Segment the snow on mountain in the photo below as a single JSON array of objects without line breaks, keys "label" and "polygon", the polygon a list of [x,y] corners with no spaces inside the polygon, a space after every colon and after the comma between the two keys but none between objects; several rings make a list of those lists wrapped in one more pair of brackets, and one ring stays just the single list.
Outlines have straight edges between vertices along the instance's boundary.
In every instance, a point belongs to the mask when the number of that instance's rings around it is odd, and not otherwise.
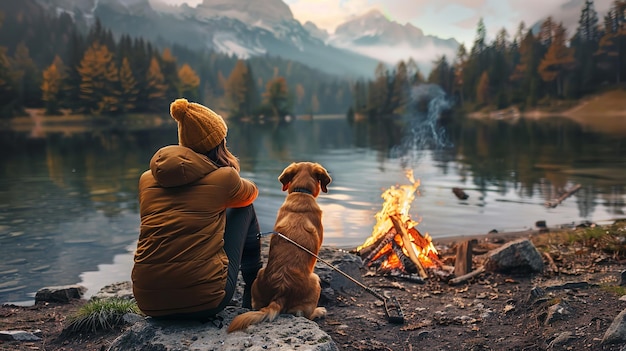
[{"label": "snow on mountain", "polygon": [[288,5],[282,0],[205,0],[194,8],[186,4],[178,6],[170,5],[161,0],[36,0],[50,8],[71,12],[82,13],[83,18],[91,19],[97,16],[105,27],[112,29],[114,35],[128,34],[163,43],[174,42],[192,49],[210,49],[244,58],[261,55],[281,56],[286,59],[297,61],[329,73],[366,76],[373,75],[375,66],[381,61],[392,64],[413,58],[425,72],[430,69],[431,61],[444,54],[452,58],[459,44],[453,39],[444,40],[433,36],[427,36],[418,28],[410,24],[403,25],[389,20],[378,11],[371,11],[339,26],[332,35],[310,22],[303,25],[295,19]]},{"label": "snow on mountain", "polygon": [[455,56],[459,43],[454,39],[442,39],[438,37],[424,34],[422,30],[409,23],[403,25],[395,21],[390,21],[379,10],[373,10],[346,22],[337,27],[333,35],[328,38],[327,43],[334,46],[342,48],[380,60],[392,65],[396,64],[401,60],[414,59],[423,71],[427,72],[431,69],[432,61],[443,55],[451,58]]}]

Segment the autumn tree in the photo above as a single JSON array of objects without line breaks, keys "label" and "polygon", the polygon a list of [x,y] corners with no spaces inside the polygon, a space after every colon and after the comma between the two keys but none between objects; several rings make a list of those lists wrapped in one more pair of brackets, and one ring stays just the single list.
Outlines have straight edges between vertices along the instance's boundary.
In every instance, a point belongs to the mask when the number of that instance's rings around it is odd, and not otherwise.
[{"label": "autumn tree", "polygon": [[476,100],[478,104],[484,105],[490,103],[490,89],[489,76],[486,70],[481,75],[476,91]]},{"label": "autumn tree", "polygon": [[119,106],[120,92],[118,88],[119,80],[119,72],[117,67],[114,62],[113,55],[106,45],[103,45],[96,41],[87,49],[79,66],[77,71],[81,74],[80,93],[80,99],[85,109],[90,112],[95,113],[105,113],[105,114],[118,112]]},{"label": "autumn tree", "polygon": [[200,85],[200,79],[199,77],[189,64],[185,63],[181,67],[178,72],[179,90],[178,94],[181,96],[186,97],[190,100],[195,101],[199,101],[199,93],[198,89]]},{"label": "autumn tree", "polygon": [[266,85],[266,89],[263,94],[264,102],[264,110],[268,111],[274,117],[281,118],[290,113],[288,87],[285,78],[279,76],[268,81]]},{"label": "autumn tree", "polygon": [[563,86],[564,78],[568,70],[572,68],[575,62],[573,49],[569,48],[566,44],[566,30],[562,24],[560,24],[555,27],[555,31],[550,45],[548,51],[541,61],[538,68],[541,78],[547,82],[554,82],[556,87],[556,92],[557,96],[563,96]]},{"label": "autumn tree", "polygon": [[157,112],[163,111],[163,109],[167,107],[167,86],[165,83],[165,79],[162,73],[158,59],[154,56],[150,59],[150,64],[146,76],[146,85],[144,88],[147,93],[146,99],[147,107],[149,110]]},{"label": "autumn tree", "polygon": [[119,104],[121,113],[129,112],[135,110],[139,92],[138,84],[132,71],[131,65],[127,57],[124,57],[121,64],[119,72],[120,92],[121,92]]},{"label": "autumn tree", "polygon": [[58,114],[61,103],[62,95],[64,91],[63,87],[67,76],[66,68],[59,56],[56,56],[52,64],[43,71],[43,76],[41,88],[42,94],[42,99],[44,102],[47,114]]}]

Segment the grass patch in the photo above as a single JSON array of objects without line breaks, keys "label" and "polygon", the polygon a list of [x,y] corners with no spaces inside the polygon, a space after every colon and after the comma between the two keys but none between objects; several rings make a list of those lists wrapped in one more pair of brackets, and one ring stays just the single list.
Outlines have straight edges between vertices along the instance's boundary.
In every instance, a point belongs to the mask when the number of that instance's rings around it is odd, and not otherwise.
[{"label": "grass patch", "polygon": [[622,296],[626,295],[626,287],[617,285],[602,285],[601,288],[603,290],[613,294],[617,296]]},{"label": "grass patch", "polygon": [[123,316],[128,313],[134,313],[139,314],[141,313],[134,300],[114,298],[108,299],[99,299],[90,301],[81,307],[74,315],[69,318],[69,324],[65,329],[70,332],[93,332],[103,330],[110,330],[115,328],[124,324]]}]

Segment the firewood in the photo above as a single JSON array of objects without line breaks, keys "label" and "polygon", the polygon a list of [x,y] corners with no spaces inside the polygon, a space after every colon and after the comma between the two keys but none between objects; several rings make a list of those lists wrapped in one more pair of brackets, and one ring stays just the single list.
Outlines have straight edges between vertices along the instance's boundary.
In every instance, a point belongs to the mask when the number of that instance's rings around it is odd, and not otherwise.
[{"label": "firewood", "polygon": [[450,285],[457,285],[473,278],[484,272],[485,270],[484,266],[481,266],[475,270],[462,276],[457,277],[449,280],[448,283]]},{"label": "firewood", "polygon": [[462,276],[470,272],[472,268],[472,248],[476,240],[467,240],[457,245],[455,264],[454,266],[455,268],[454,272],[455,276]]},{"label": "firewood", "polygon": [[388,244],[392,242],[395,235],[391,230],[378,239],[372,244],[362,249],[358,252],[360,256],[365,257],[364,260],[366,263],[372,260],[376,254],[377,254]]},{"label": "firewood", "polygon": [[413,246],[412,242],[406,229],[396,214],[389,217],[393,223],[394,226],[397,232],[401,235],[404,247],[406,250],[410,259],[415,264],[419,274],[423,278],[427,278],[428,276],[419,259],[418,254]]}]

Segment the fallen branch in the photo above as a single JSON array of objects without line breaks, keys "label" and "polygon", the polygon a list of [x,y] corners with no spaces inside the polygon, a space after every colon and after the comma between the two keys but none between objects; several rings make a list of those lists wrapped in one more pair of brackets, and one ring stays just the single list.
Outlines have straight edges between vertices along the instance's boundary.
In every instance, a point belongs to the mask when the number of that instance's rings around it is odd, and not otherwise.
[{"label": "fallen branch", "polygon": [[547,201],[545,204],[546,207],[553,208],[557,207],[560,204],[566,199],[572,195],[576,192],[581,189],[582,185],[581,184],[577,184],[574,186],[569,190],[558,198],[553,201]]},{"label": "fallen branch", "polygon": [[450,285],[457,285],[475,277],[476,276],[484,272],[485,270],[484,266],[482,266],[469,273],[449,280],[448,283]]}]

